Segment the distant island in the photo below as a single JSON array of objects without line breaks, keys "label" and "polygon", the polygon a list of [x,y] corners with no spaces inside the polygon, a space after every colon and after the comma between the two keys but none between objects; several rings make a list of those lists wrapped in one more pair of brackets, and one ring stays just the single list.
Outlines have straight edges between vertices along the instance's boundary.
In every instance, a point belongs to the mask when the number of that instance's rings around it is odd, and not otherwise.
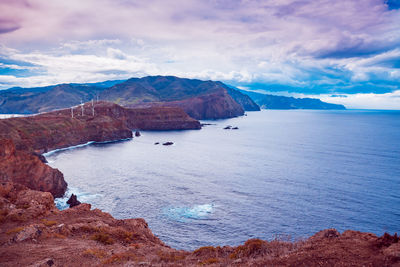
[{"label": "distant island", "polygon": [[230,118],[243,115],[245,111],[258,111],[262,108],[271,109],[345,109],[344,105],[339,105],[322,102],[321,100],[308,98],[301,99],[290,97],[267,95],[240,90],[218,81],[205,81],[194,79],[179,78],[174,76],[149,76],[141,78],[133,78],[126,80],[121,80],[78,84],[74,83],[32,88],[22,88],[16,87],[0,91],[0,114],[35,114],[69,107],[93,100],[102,100],[116,103],[125,107],[177,107],[182,109],[190,116],[195,119],[217,119]]},{"label": "distant island", "polygon": [[296,98],[292,97],[280,96],[268,94],[264,94],[240,90],[240,92],[249,96],[263,109],[306,109],[329,110],[345,110],[346,108],[344,105],[328,103],[315,98]]}]

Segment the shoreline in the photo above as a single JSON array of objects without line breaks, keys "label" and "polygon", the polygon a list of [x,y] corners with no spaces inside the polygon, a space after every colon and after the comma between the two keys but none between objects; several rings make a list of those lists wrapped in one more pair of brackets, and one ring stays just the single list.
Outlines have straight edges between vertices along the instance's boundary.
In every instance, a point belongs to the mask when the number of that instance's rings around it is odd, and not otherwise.
[{"label": "shoreline", "polygon": [[[61,211],[56,208],[54,197],[45,190],[37,191],[41,187],[35,183],[39,188],[30,188],[33,177],[21,173],[27,182],[25,187],[18,181],[1,181],[0,186],[0,256],[0,264],[6,266],[27,265],[47,266],[39,264],[51,262],[59,266],[94,266],[103,265],[118,266],[122,264],[129,264],[135,266],[195,266],[202,265],[225,266],[252,266],[257,265],[292,266],[301,263],[307,266],[334,265],[346,264],[388,266],[400,263],[400,243],[397,235],[386,234],[380,237],[374,234],[348,230],[340,233],[334,229],[322,230],[305,240],[290,242],[277,239],[269,241],[250,239],[242,245],[234,247],[227,245],[223,247],[206,246],[192,251],[177,250],[168,246],[152,233],[144,219],[116,219],[109,214],[97,209],[92,209],[90,204],[83,204]],[[41,173],[34,168],[51,168],[36,157],[15,148],[13,140],[3,142],[6,151],[0,154],[1,160],[14,167],[11,171],[20,169],[26,160],[31,160],[33,173]],[[82,144],[53,150],[47,153],[54,153],[93,144],[93,140]],[[37,177],[44,183],[49,176]]]},{"label": "shoreline", "polygon": [[47,157],[60,152],[71,150],[78,148],[80,148],[92,145],[93,144],[104,144],[121,142],[128,141],[133,139],[133,137],[131,138],[118,139],[107,141],[90,141],[86,143],[82,144],[75,145],[63,148],[55,149],[41,154],[42,156]]}]

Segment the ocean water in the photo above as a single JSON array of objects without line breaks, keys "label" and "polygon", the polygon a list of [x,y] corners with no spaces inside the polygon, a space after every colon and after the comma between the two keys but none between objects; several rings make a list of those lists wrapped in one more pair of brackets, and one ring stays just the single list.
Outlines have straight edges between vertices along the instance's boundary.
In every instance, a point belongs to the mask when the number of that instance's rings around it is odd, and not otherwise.
[{"label": "ocean water", "polygon": [[[143,217],[154,233],[170,246],[180,249],[192,249],[207,245],[237,245],[250,238],[272,239],[276,237],[294,239],[307,237],[322,229],[335,228],[341,231],[348,229],[371,232],[378,234],[400,232],[400,111],[335,111],[265,110],[260,112],[248,112],[248,116],[225,120],[212,121],[201,130],[161,132],[142,132],[142,136],[128,141],[105,144],[92,144],[74,149],[53,153],[47,156],[50,165],[60,169],[69,185],[68,195],[73,192],[78,194],[78,199],[110,213],[117,218]],[[154,142],[174,141],[172,146],[154,145]],[[238,126],[239,130],[223,130],[226,125]],[[57,199],[57,206],[65,207],[65,199]]]}]

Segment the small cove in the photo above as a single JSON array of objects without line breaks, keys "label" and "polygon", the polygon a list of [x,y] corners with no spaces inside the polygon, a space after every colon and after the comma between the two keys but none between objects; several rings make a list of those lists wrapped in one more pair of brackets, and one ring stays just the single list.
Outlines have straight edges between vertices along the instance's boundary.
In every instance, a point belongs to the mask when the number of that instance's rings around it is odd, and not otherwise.
[{"label": "small cove", "polygon": [[[252,237],[268,239],[283,235],[293,238],[306,237],[320,230],[333,227],[341,231],[351,229],[381,234],[385,231],[393,233],[399,230],[400,215],[398,211],[400,204],[398,193],[400,186],[400,112],[378,111],[287,111],[270,110],[259,112],[249,112],[248,116],[211,122],[201,130],[161,132],[142,132],[142,136],[128,141],[105,144],[92,144],[74,149],[56,152],[46,156],[50,165],[60,169],[69,185],[69,193],[78,193],[78,199],[110,213],[117,218],[145,218],[154,233],[170,246],[183,249],[191,249],[207,245],[237,245]],[[227,125],[237,126],[239,130],[222,130]],[[153,145],[169,141],[175,142],[172,146]],[[62,200],[57,203],[62,206]]]}]

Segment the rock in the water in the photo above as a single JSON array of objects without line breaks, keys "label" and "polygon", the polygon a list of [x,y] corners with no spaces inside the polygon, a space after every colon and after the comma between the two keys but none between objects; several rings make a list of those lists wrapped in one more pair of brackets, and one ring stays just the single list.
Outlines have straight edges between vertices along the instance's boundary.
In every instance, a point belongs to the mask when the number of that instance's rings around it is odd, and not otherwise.
[{"label": "rock in the water", "polygon": [[160,143],[159,142],[155,142],[154,145],[159,145]]},{"label": "rock in the water", "polygon": [[175,143],[171,142],[166,142],[162,144],[165,146],[173,145]]},{"label": "rock in the water", "polygon": [[141,135],[139,131],[137,130],[135,133],[135,137],[140,137]]},{"label": "rock in the water", "polygon": [[236,130],[240,128],[237,127],[233,127],[232,130]]},{"label": "rock in the water", "polygon": [[233,127],[229,125],[227,126],[224,128],[223,127],[224,130],[231,129]]},{"label": "rock in the water", "polygon": [[72,207],[80,205],[81,203],[78,199],[77,201],[77,196],[74,194],[73,193],[69,199],[68,198],[67,205],[68,203],[71,209]]}]

